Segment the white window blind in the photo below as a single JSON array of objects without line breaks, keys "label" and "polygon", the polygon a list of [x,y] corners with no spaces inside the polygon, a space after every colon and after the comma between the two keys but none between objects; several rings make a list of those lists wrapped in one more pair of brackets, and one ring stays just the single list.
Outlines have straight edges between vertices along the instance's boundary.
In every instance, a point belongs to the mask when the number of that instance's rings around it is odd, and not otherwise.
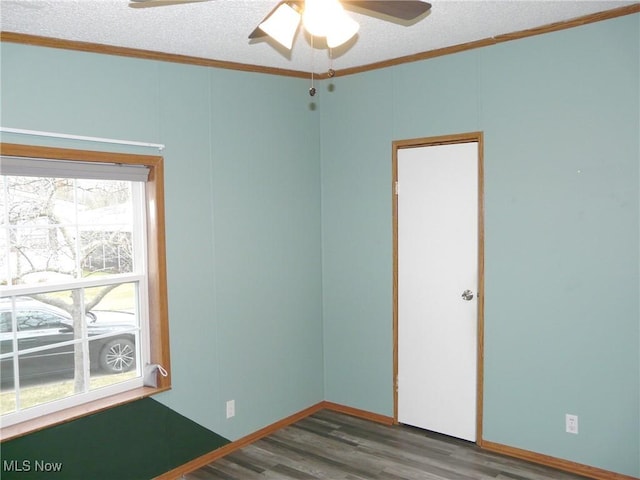
[{"label": "white window blind", "polygon": [[76,161],[53,160],[33,158],[2,156],[0,160],[0,175],[42,177],[89,179],[135,181],[146,182],[149,174],[149,168],[143,165],[139,165],[108,163],[100,163]]}]

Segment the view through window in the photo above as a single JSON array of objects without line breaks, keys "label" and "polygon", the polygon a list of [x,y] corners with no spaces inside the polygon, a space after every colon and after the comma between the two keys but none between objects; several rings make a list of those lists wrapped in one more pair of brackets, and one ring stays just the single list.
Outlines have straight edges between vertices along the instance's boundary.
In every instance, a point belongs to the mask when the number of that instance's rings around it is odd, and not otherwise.
[{"label": "view through window", "polygon": [[[145,181],[124,179],[116,165],[101,171],[98,164],[76,163],[63,177],[59,174],[61,162],[36,160],[36,168],[26,168],[26,175],[9,175],[4,173],[22,170],[25,160],[3,158],[0,199],[0,364],[0,406],[3,426],[122,391],[142,386],[142,368],[149,360],[148,286]],[[52,174],[43,175],[50,167]]]}]

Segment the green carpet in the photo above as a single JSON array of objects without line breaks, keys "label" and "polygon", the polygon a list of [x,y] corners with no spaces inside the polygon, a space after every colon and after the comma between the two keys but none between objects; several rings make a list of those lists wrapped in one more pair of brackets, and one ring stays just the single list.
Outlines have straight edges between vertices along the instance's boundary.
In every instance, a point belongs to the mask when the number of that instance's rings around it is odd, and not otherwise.
[{"label": "green carpet", "polygon": [[0,477],[4,480],[19,479],[102,480],[145,480],[150,479],[220,447],[229,441],[150,398],[146,398],[22,437],[2,443],[0,447]]}]

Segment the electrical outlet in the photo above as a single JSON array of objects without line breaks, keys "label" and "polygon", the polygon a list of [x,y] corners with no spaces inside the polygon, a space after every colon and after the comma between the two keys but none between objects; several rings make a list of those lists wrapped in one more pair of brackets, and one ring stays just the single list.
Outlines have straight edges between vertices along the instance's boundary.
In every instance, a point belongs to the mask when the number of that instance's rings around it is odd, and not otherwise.
[{"label": "electrical outlet", "polygon": [[227,419],[231,418],[235,416],[235,400],[230,400],[226,402],[226,417]]},{"label": "electrical outlet", "polygon": [[578,434],[578,416],[576,415],[570,414],[566,414],[565,417],[565,422],[566,432],[569,433],[574,434]]}]

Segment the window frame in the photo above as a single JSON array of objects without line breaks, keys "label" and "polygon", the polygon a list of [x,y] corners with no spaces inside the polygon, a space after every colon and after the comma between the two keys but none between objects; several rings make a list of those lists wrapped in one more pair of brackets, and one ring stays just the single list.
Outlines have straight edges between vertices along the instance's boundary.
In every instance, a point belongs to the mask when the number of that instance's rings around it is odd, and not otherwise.
[{"label": "window frame", "polygon": [[145,191],[147,242],[148,298],[148,312],[149,362],[160,364],[169,373],[166,377],[158,376],[158,387],[137,387],[118,394],[87,402],[6,427],[0,428],[0,438],[2,442],[43,429],[162,392],[171,389],[166,261],[164,195],[164,160],[162,156],[119,153],[6,143],[0,143],[0,155],[5,156],[46,159],[53,161],[80,161],[88,163],[114,163],[146,166],[149,170]]}]

